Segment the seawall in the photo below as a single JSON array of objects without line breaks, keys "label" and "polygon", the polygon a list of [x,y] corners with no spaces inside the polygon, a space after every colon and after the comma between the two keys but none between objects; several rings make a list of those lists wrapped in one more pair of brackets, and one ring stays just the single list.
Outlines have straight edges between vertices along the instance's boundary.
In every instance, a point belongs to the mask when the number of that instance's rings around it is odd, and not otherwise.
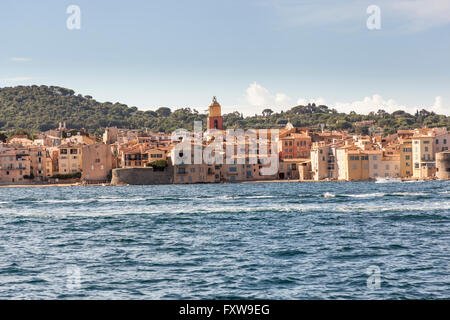
[{"label": "seawall", "polygon": [[162,171],[154,171],[152,167],[146,168],[118,168],[112,170],[112,176],[111,185],[148,185],[173,184],[173,167],[169,166]]}]

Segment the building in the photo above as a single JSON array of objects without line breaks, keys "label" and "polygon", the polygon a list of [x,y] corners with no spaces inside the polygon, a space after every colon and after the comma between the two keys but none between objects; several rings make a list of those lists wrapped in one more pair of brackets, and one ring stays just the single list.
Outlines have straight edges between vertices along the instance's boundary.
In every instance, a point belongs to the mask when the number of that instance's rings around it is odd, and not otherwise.
[{"label": "building", "polygon": [[57,147],[58,151],[58,174],[70,174],[80,172],[82,168],[82,145],[75,145],[68,143],[67,144],[63,144]]},{"label": "building", "polygon": [[307,133],[303,133],[287,132],[288,133],[281,134],[279,139],[280,139],[279,147],[280,149],[280,159],[309,158],[310,154],[311,146],[311,137]]},{"label": "building", "polygon": [[42,146],[37,146],[35,147],[31,147],[27,150],[29,150],[30,158],[30,164],[31,176],[37,181],[41,181],[45,180],[46,176],[47,159],[46,154],[46,148]]},{"label": "building", "polygon": [[313,145],[310,153],[311,165],[311,178],[316,181],[327,179],[337,179],[336,164],[336,145],[330,144],[326,144],[325,142],[313,143]]},{"label": "building", "polygon": [[31,175],[30,166],[31,162],[29,152],[23,149],[10,149],[8,150],[3,150],[0,154],[0,184],[9,184],[30,182]]},{"label": "building", "polygon": [[413,174],[413,164],[412,143],[412,139],[408,138],[410,139],[403,140],[401,141],[400,148],[400,177],[404,178],[408,178],[412,176]]},{"label": "building", "polygon": [[118,139],[118,128],[116,127],[110,127],[106,128],[102,138],[103,138],[103,142],[106,144],[114,144]]},{"label": "building", "polygon": [[381,150],[374,150],[372,151],[366,151],[369,158],[369,176],[371,179],[384,178],[400,178],[400,157],[398,154],[388,155],[385,151]]},{"label": "building", "polygon": [[97,143],[97,144],[86,145],[82,147],[82,180],[90,182],[90,181],[94,182],[107,181],[112,169],[112,154],[110,145]]},{"label": "building", "polygon": [[414,166],[413,171],[413,177],[417,179],[423,179],[430,178],[434,175],[435,171],[435,158],[434,147],[433,143],[435,140],[432,135],[425,135],[420,133],[416,133],[412,138],[412,142],[413,162]]},{"label": "building", "polygon": [[434,152],[437,153],[447,151],[449,150],[450,142],[450,134],[447,130],[447,128],[443,127],[445,128],[434,128],[432,129],[435,139],[434,148]]},{"label": "building", "polygon": [[365,181],[370,179],[369,170],[369,158],[367,152],[362,150],[357,147],[353,145],[346,145],[348,146],[339,147],[336,151],[337,166],[338,178],[339,180],[354,181]]}]

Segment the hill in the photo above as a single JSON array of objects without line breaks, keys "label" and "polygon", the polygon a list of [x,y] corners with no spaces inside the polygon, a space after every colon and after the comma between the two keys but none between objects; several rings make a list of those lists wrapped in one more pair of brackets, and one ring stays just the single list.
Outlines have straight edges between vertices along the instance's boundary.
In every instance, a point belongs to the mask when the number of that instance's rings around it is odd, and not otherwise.
[{"label": "hill", "polygon": [[[66,121],[67,127],[77,129],[84,128],[91,133],[101,133],[106,126],[116,126],[120,128],[148,128],[156,132],[171,132],[178,128],[192,129],[194,120],[202,120],[206,126],[206,114],[200,114],[196,109],[186,108],[177,109],[173,111],[169,108],[163,107],[158,108],[154,111],[142,111],[135,107],[130,107],[122,103],[98,102],[90,96],[84,96],[76,93],[70,89],[54,86],[19,86],[13,87],[0,88],[0,130],[10,132],[21,129],[36,133],[57,127],[60,121]],[[397,111],[391,114],[382,110],[368,115],[361,115],[354,112],[347,114],[338,112],[325,106],[310,105],[304,106],[296,106],[285,112],[276,113],[268,108],[264,110],[262,115],[256,115],[244,118],[238,111],[224,115],[224,127],[229,128],[270,128],[282,126],[288,119],[296,126],[312,126],[319,127],[322,123],[329,129],[341,129],[364,133],[368,131],[367,124],[357,122],[365,121],[374,122],[370,125],[383,128],[385,134],[393,133],[398,129],[410,129],[424,126],[433,127],[445,126],[450,128],[450,117],[423,110],[419,111],[412,115],[402,111]]]}]

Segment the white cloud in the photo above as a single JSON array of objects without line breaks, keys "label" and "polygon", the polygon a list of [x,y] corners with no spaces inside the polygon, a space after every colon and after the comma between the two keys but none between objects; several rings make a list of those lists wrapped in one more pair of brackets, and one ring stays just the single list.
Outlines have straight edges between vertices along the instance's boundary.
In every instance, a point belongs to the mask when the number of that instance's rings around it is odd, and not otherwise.
[{"label": "white cloud", "polygon": [[413,114],[418,110],[424,109],[430,111],[440,114],[450,115],[450,107],[446,106],[441,96],[436,97],[433,105],[425,106],[409,106],[403,105],[399,103],[392,99],[384,99],[380,94],[375,94],[370,97],[365,97],[363,100],[346,103],[338,102],[331,106],[329,106],[336,109],[340,112],[349,112],[354,111],[361,114],[367,114],[372,111],[375,112],[382,109],[390,113],[395,111],[402,110],[407,112]]},{"label": "white cloud", "polygon": [[27,62],[32,60],[31,58],[19,57],[14,57],[10,59],[11,61],[16,62]]},{"label": "white cloud", "polygon": [[404,110],[410,112],[416,109],[412,108],[412,109],[398,103],[392,99],[384,99],[380,94],[375,94],[370,97],[366,97],[360,101],[356,101],[348,103],[338,102],[333,105],[338,111],[347,112],[356,111],[354,112],[359,113],[366,114],[372,111],[377,112],[380,108],[390,113],[399,110]]},{"label": "white cloud", "polygon": [[330,109],[333,108],[340,112],[348,113],[352,111],[361,114],[367,114],[371,112],[376,112],[381,109],[391,113],[400,110],[413,114],[419,109],[425,109],[440,114],[450,115],[450,106],[446,105],[443,98],[439,96],[435,98],[434,104],[429,104],[428,106],[406,105],[399,103],[391,98],[385,99],[379,94],[375,94],[371,96],[364,97],[363,99],[351,102],[344,102],[328,103],[323,97],[313,98],[298,98],[294,104],[291,97],[283,93],[271,94],[268,89],[254,82],[247,89],[245,99],[247,105],[253,108],[250,114],[261,112],[263,108],[270,108],[276,111],[287,110],[296,105],[305,105],[310,104],[323,105],[327,105]]},{"label": "white cloud", "polygon": [[284,107],[288,107],[291,105],[292,101],[290,97],[283,93],[270,94],[269,90],[255,82],[247,88],[246,92],[245,99],[248,104],[253,107],[263,108],[270,107],[268,108]]},{"label": "white cloud", "polygon": [[445,104],[443,99],[441,96],[437,96],[435,99],[435,101],[431,109],[431,111],[436,112],[434,113],[441,114],[450,115],[450,106],[446,105]]}]

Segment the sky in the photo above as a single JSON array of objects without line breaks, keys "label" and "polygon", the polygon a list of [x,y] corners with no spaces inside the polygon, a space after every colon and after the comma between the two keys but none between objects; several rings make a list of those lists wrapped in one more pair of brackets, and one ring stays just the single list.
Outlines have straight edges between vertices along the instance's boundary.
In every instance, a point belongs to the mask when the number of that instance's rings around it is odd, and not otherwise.
[{"label": "sky", "polygon": [[[214,96],[218,98],[224,113],[238,111],[248,115],[260,114],[263,109],[270,108],[275,111],[286,110],[298,104],[312,103],[325,104],[340,111],[366,113],[382,108],[390,112],[397,110],[414,112],[418,107],[450,115],[450,0],[221,0],[130,0],[126,1],[82,0],[1,0],[0,5],[0,87],[23,85],[54,85],[66,87],[101,101],[119,102],[145,110],[153,110],[163,106],[174,109],[188,107],[204,112]],[[80,29],[69,29],[67,24],[74,23],[73,11],[66,12],[72,4],[80,9]],[[379,17],[367,8],[372,5],[379,7]],[[379,22],[379,28],[367,28],[375,22]]]}]

